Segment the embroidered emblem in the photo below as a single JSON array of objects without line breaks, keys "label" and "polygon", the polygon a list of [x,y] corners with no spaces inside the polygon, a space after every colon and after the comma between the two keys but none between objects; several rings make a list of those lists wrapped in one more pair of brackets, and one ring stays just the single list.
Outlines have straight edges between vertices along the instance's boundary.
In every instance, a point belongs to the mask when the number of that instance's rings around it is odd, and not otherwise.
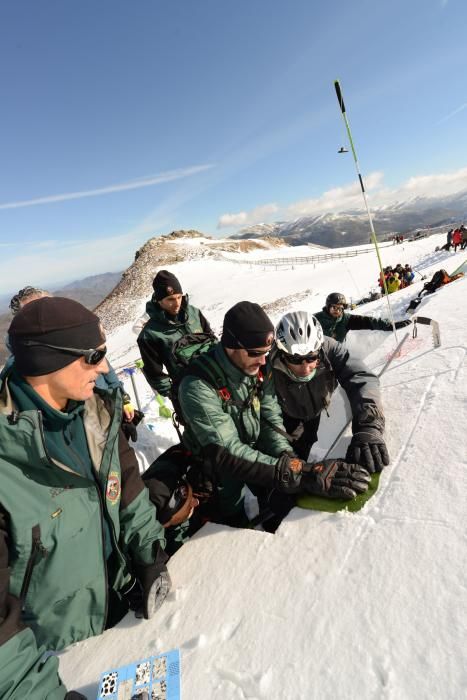
[{"label": "embroidered emblem", "polygon": [[107,482],[106,497],[111,504],[115,504],[120,498],[121,491],[120,478],[118,472],[110,472],[110,474]]},{"label": "embroidered emblem", "polygon": [[302,470],[302,462],[301,460],[297,458],[292,458],[294,459],[290,459],[289,463],[291,470],[295,473],[300,473]]},{"label": "embroidered emblem", "polygon": [[174,294],[174,290],[173,287],[169,286],[167,286],[167,289],[168,295],[172,295]]}]

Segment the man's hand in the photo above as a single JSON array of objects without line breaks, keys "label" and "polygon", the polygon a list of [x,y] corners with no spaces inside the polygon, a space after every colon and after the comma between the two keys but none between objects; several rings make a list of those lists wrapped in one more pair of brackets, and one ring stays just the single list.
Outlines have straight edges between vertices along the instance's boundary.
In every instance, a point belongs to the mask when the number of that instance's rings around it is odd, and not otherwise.
[{"label": "man's hand", "polygon": [[283,452],[276,466],[275,487],[279,492],[290,494],[295,494],[301,492],[301,480],[302,470],[305,463],[300,459],[295,456]]},{"label": "man's hand", "polygon": [[144,619],[151,619],[162,605],[170,590],[171,586],[171,580],[168,572],[164,564],[163,568],[159,573],[157,577],[147,591],[143,591],[143,608],[142,610]]},{"label": "man's hand", "polygon": [[383,468],[389,464],[390,460],[387,448],[381,433],[378,429],[369,427],[354,433],[346,454],[346,462],[358,464],[362,466],[371,473],[382,471]]},{"label": "man's hand", "polygon": [[324,496],[330,498],[337,498],[350,499],[355,498],[358,494],[367,491],[370,480],[370,474],[357,464],[348,464],[342,460],[326,459],[321,462],[304,464],[301,481],[302,490],[309,494]]},{"label": "man's hand", "polygon": [[123,418],[125,422],[129,422],[129,423],[133,420],[135,413],[135,409],[131,402],[128,402],[123,404]]},{"label": "man's hand", "polygon": [[150,619],[161,606],[170,591],[171,585],[171,580],[166,565],[168,557],[162,548],[158,546],[155,560],[153,564],[137,567],[135,572],[141,588],[142,599],[135,612],[136,617],[144,617],[144,619]]}]

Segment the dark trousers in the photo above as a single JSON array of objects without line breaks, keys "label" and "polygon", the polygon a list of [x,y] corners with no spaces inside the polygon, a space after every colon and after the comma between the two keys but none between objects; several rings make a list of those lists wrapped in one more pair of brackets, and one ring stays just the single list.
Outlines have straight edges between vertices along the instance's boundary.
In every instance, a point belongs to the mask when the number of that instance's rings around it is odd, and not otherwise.
[{"label": "dark trousers", "polygon": [[311,447],[316,442],[320,419],[320,415],[308,421],[305,421],[285,415],[283,415],[284,426],[288,434],[292,436],[297,435],[296,439],[291,444],[291,448],[301,460],[307,461]]}]

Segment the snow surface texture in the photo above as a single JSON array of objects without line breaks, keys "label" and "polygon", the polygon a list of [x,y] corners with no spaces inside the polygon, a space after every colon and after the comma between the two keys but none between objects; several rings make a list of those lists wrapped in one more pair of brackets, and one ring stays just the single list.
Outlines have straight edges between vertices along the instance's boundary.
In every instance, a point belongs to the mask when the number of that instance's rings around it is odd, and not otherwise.
[{"label": "snow surface texture", "polygon": [[[381,379],[386,419],[386,438],[392,461],[382,474],[379,490],[360,512],[331,514],[294,509],[275,535],[208,524],[168,562],[174,589],[154,619],[146,623],[128,615],[117,628],[68,649],[61,657],[60,670],[66,684],[95,699],[101,671],[177,647],[181,647],[182,693],[185,700],[348,700],[458,699],[467,697],[467,539],[466,535],[467,449],[466,349],[467,345],[467,279],[460,279],[425,299],[415,312],[440,321],[442,347],[433,349],[430,327],[420,326],[417,339],[408,338],[402,352]],[[327,293],[334,290],[363,295],[375,284],[375,257],[361,256],[347,261],[273,273],[218,261],[184,263],[170,267],[219,331],[224,311],[241,298],[264,303],[312,288],[309,298],[299,306],[319,310]],[[452,272],[464,259],[465,253],[433,253],[434,247],[445,242],[444,235],[384,250],[383,265],[409,262],[429,277],[442,266]],[[137,383],[152,431],[140,427],[137,450],[143,468],[177,439],[169,420],[160,419],[140,374]],[[378,372],[395,346],[392,333],[350,332],[347,344]],[[344,424],[345,402],[337,394],[312,453],[322,455]],[[129,360],[136,356],[130,323],[109,338],[114,358]],[[403,317],[406,306],[421,288],[423,281],[391,296],[395,318]],[[355,312],[387,316],[386,300],[377,300]],[[344,455],[348,437],[333,452]]]}]

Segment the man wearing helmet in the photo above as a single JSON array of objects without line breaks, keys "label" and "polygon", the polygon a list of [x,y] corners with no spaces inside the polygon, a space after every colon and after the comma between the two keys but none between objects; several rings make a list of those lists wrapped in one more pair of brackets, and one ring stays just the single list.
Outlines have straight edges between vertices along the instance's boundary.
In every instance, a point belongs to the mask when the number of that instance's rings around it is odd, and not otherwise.
[{"label": "man wearing helmet", "polygon": [[351,358],[346,348],[340,343],[324,336],[322,327],[316,317],[305,311],[286,313],[279,322],[276,329],[276,345],[270,356],[268,379],[273,378],[276,395],[282,410],[285,429],[293,439],[292,448],[301,459],[308,460],[311,447],[316,440],[322,410],[327,410],[333,393],[339,384],[343,387],[349,400],[353,417],[353,437],[346,456],[349,462],[359,463],[370,472],[381,471],[390,461],[383,437],[384,419],[381,403],[378,379],[362,361]]},{"label": "man wearing helmet", "polygon": [[[373,330],[392,331],[392,325],[389,321],[373,318],[369,316],[357,315],[346,313],[348,306],[345,296],[340,293],[334,292],[327,296],[325,305],[321,311],[315,314],[316,319],[320,322],[324,334],[342,343],[345,339],[348,331],[353,330]],[[395,323],[396,329],[409,325],[411,320],[403,320]]]}]

